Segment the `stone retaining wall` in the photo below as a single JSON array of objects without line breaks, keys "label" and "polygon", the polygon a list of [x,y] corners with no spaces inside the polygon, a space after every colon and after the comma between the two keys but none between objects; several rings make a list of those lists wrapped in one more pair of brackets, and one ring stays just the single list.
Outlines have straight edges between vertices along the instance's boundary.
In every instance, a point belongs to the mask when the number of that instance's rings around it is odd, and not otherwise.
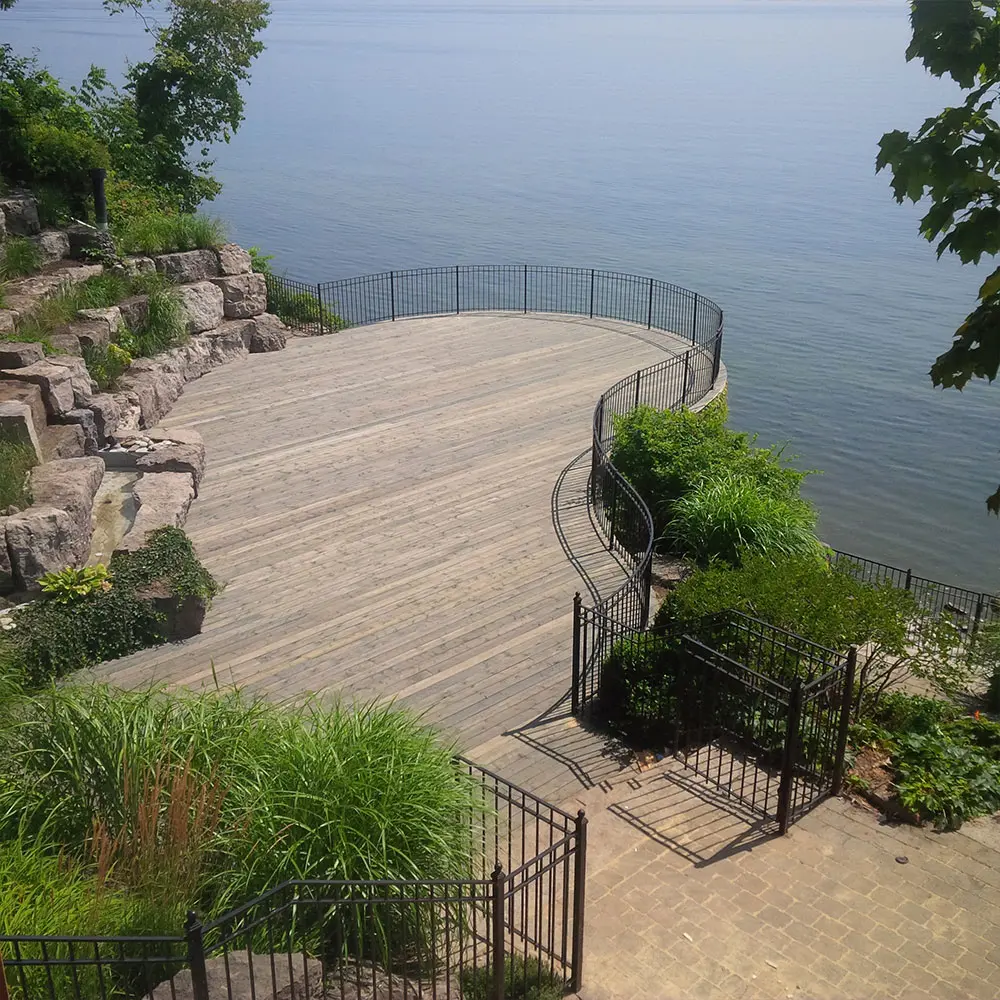
[{"label": "stone retaining wall", "polygon": [[137,358],[112,391],[102,393],[91,379],[82,355],[87,346],[106,346],[121,329],[141,323],[147,308],[146,296],[136,296],[108,309],[83,310],[50,338],[58,353],[46,355],[40,343],[20,342],[16,335],[24,317],[43,299],[68,283],[79,282],[104,271],[103,265],[69,260],[71,241],[67,233],[41,230],[33,197],[23,193],[0,198],[0,243],[8,236],[25,236],[37,244],[46,262],[41,274],[6,284],[6,307],[0,313],[0,397],[0,440],[18,440],[34,449],[40,464],[31,472],[32,505],[26,511],[0,511],[0,594],[38,589],[38,580],[49,571],[85,564],[90,557],[93,503],[106,467],[135,471],[131,501],[137,513],[119,547],[131,550],[141,545],[147,531],[165,524],[182,525],[204,471],[204,446],[196,431],[158,428],[187,383],[220,365],[283,348],[291,332],[278,317],[268,314],[265,277],[252,271],[250,254],[235,243],[217,248],[126,259],[124,266],[134,273],[158,271],[175,284],[190,342],[151,358]]}]

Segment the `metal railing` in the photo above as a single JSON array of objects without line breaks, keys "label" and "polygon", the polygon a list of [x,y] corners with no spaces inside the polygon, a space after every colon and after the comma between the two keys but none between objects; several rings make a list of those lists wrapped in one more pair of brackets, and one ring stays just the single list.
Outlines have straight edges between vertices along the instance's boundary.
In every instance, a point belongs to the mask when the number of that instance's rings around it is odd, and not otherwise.
[{"label": "metal railing", "polygon": [[308,1000],[333,996],[363,1000],[390,1000],[417,995],[442,1000],[474,995],[499,1000],[518,981],[524,996],[548,986],[576,991],[582,982],[587,823],[582,811],[573,816],[486,769],[458,757],[457,765],[479,790],[483,806],[456,820],[469,824],[472,850],[468,877],[430,880],[366,881],[299,880],[287,882],[236,909],[204,923],[191,912],[184,929],[176,935],[116,937],[0,936],[0,949],[12,1000],[88,1000],[145,996],[151,1000],[226,1000],[239,996],[260,1000]]}]

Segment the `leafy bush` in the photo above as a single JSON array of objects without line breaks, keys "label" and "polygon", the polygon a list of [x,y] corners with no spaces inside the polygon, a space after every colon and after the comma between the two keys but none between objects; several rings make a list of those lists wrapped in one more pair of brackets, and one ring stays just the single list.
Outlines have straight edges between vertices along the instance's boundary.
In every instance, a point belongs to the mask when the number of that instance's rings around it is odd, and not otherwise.
[{"label": "leafy bush", "polygon": [[664,725],[674,719],[676,711],[676,651],[667,639],[653,633],[639,633],[616,642],[601,667],[599,712],[615,733],[627,740],[646,746],[662,742]]},{"label": "leafy bush", "polygon": [[28,478],[30,470],[37,464],[37,457],[33,447],[26,443],[0,440],[0,510],[13,505],[23,510],[31,504],[31,495]]},{"label": "leafy bush", "polygon": [[94,566],[79,568],[68,567],[63,570],[48,573],[40,579],[41,591],[52,601],[63,604],[74,604],[98,592],[110,590],[111,585],[108,569],[102,563]]},{"label": "leafy bush", "polygon": [[655,530],[676,551],[706,560],[717,555],[737,562],[741,552],[741,531],[750,545],[775,537],[798,552],[807,541],[816,518],[810,506],[797,495],[806,474],[791,467],[783,458],[781,450],[755,447],[755,439],[726,428],[727,410],[723,396],[696,413],[686,409],[660,411],[643,405],[616,421],[611,461],[637,491],[653,514]]},{"label": "leafy bush", "polygon": [[12,237],[0,244],[0,281],[6,281],[31,275],[38,271],[42,265],[42,254],[36,245],[28,239],[23,237]]},{"label": "leafy bush", "polygon": [[121,376],[126,372],[133,360],[132,355],[117,343],[111,343],[105,346],[85,345],[82,349],[82,354],[89,373],[102,392],[115,389]]},{"label": "leafy bush", "polygon": [[[504,997],[508,1000],[562,1000],[566,991],[562,979],[552,974],[546,965],[533,956],[525,960],[521,955],[515,953],[505,955],[504,972]],[[492,973],[489,965],[463,970],[461,978],[463,1000],[492,1000]]]},{"label": "leafy bush", "polygon": [[665,536],[672,550],[686,554],[703,563],[717,557],[736,566],[747,553],[758,553],[772,556],[819,555],[819,545],[815,532],[817,516],[811,504],[794,493],[769,491],[761,488],[759,481],[745,474],[731,472],[706,477],[689,492],[673,501]]},{"label": "leafy bush", "polygon": [[[140,803],[151,801],[151,792],[129,794],[158,772],[163,815],[179,775],[187,772],[185,800],[194,803],[204,788],[209,795],[196,896],[180,902],[216,914],[289,878],[383,879],[470,877],[470,819],[481,806],[474,785],[453,762],[451,749],[405,711],[373,706],[351,711],[312,703],[292,709],[233,693],[169,694],[159,691],[124,692],[101,686],[64,685],[20,701],[17,724],[0,731],[0,838],[41,838],[70,852],[93,851],[92,832],[101,824],[112,834],[138,829]],[[178,852],[170,837],[191,835],[190,823],[173,829],[165,823],[160,830],[160,852],[172,856]],[[117,871],[129,883],[131,862]]]},{"label": "leafy bush", "polygon": [[253,273],[274,274],[270,263],[274,259],[272,255],[264,254],[260,247],[256,246],[250,246],[247,251],[251,259],[251,265]]},{"label": "leafy bush", "polygon": [[[323,329],[333,332],[345,328],[347,324],[340,316],[323,304],[317,295],[307,291],[295,290],[284,283],[281,278],[268,281],[268,310],[293,327],[298,326],[322,325]],[[273,274],[269,270],[264,274]]]},{"label": "leafy bush", "polygon": [[172,214],[159,212],[145,215],[127,217],[112,227],[119,251],[128,254],[155,254],[211,248],[221,245],[226,241],[225,228],[220,220],[197,214]]},{"label": "leafy bush", "polygon": [[150,601],[138,592],[161,581],[171,595],[201,597],[209,600],[219,591],[216,583],[197,559],[189,539],[180,529],[167,527],[149,533],[146,545],[134,553],[115,554],[110,567],[113,584],[110,589],[100,588],[70,604],[47,597],[19,609],[12,615],[13,629],[0,635],[0,661],[30,688],[53,678],[163,642],[160,617]]},{"label": "leafy bush", "polygon": [[[877,703],[884,693],[911,673],[929,681],[948,694],[966,681],[967,669],[962,659],[954,655],[958,634],[951,622],[935,620],[920,608],[911,592],[885,584],[876,585],[860,582],[846,570],[832,569],[818,556],[790,556],[773,562],[765,556],[751,555],[736,569],[719,562],[695,571],[669,593],[655,615],[654,624],[662,629],[678,623],[699,622],[706,616],[732,610],[750,615],[822,646],[845,652],[851,644],[859,646],[858,681],[863,701]],[[918,644],[911,641],[917,629],[922,639]]]}]

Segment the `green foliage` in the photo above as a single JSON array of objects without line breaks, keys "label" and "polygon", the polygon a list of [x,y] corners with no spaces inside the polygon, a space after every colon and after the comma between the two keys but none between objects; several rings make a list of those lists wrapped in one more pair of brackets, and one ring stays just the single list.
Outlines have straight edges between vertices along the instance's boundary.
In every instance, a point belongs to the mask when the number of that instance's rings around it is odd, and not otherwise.
[{"label": "green foliage", "polygon": [[[526,961],[519,953],[505,954],[504,971],[504,997],[508,1000],[562,1000],[566,992],[564,983],[559,977],[552,974],[546,965],[531,955]],[[492,971],[487,965],[463,970],[461,975],[462,997],[466,1000],[489,1000],[493,997],[492,984]]]},{"label": "green foliage", "polygon": [[716,557],[735,565],[749,553],[767,554],[771,557],[819,554],[820,550],[815,532],[817,516],[811,504],[794,493],[762,491],[759,481],[745,474],[727,473],[702,480],[689,492],[673,501],[670,520],[665,536],[671,548],[706,563]]},{"label": "green foliage", "polygon": [[271,266],[273,255],[266,255],[258,246],[253,246],[247,249],[251,259],[252,272],[256,273],[271,274],[274,273]]},{"label": "green foliage", "polygon": [[705,616],[731,610],[748,614],[827,648],[845,651],[852,644],[859,647],[858,679],[863,699],[877,702],[884,692],[911,673],[930,681],[943,691],[952,692],[967,680],[967,669],[962,659],[953,655],[959,639],[956,628],[946,620],[937,621],[919,607],[911,592],[885,584],[874,585],[861,582],[845,570],[831,570],[823,559],[813,556],[792,556],[772,561],[765,556],[747,556],[738,569],[717,563],[695,571],[668,594],[653,620],[657,627],[667,628],[674,624],[700,620]]},{"label": "green foliage", "polygon": [[662,737],[664,720],[673,720],[676,710],[677,689],[676,648],[664,637],[654,633],[638,633],[615,643],[601,667],[600,698],[599,712],[616,734],[638,745],[647,746],[656,742],[658,734]]},{"label": "green foliage", "polygon": [[37,272],[42,265],[42,254],[36,245],[26,238],[20,237],[13,237],[0,244],[0,282],[31,275]]},{"label": "green foliage", "polygon": [[615,438],[610,459],[640,495],[653,514],[655,531],[678,551],[704,560],[718,555],[738,561],[744,542],[752,547],[766,543],[768,535],[795,551],[814,546],[810,529],[816,518],[808,504],[797,496],[805,474],[789,466],[778,449],[756,448],[753,438],[726,428],[727,408],[722,397],[700,411],[661,411],[641,406],[615,422]]},{"label": "green foliage", "polygon": [[132,363],[133,358],[130,352],[115,342],[104,346],[86,345],[82,347],[82,355],[86,364],[88,371],[101,392],[117,388],[119,380]]},{"label": "green foliage", "polygon": [[149,293],[145,318],[135,329],[119,335],[119,344],[133,356],[149,357],[187,342],[188,336],[179,300],[168,290],[162,289]]},{"label": "green foliage", "polygon": [[95,593],[109,590],[111,586],[110,574],[106,566],[102,564],[79,568],[68,567],[60,571],[51,571],[40,579],[41,591],[53,602],[63,604],[75,604]]},{"label": "green foliage", "polygon": [[970,667],[987,684],[986,701],[988,709],[1000,714],[1000,618],[995,618],[980,627],[970,647],[969,653]]},{"label": "green foliage", "polygon": [[126,254],[157,254],[209,248],[221,245],[226,241],[225,227],[219,220],[197,214],[172,214],[160,212],[127,217],[120,223],[112,226],[119,251]]},{"label": "green foliage", "polygon": [[17,723],[0,732],[0,839],[39,837],[72,853],[80,853],[99,821],[113,831],[127,828],[131,811],[127,789],[141,787],[144,777],[168,765],[187,769],[221,791],[221,809],[211,849],[206,853],[196,898],[182,902],[215,914],[289,878],[386,879],[470,877],[469,819],[481,806],[473,785],[453,763],[451,749],[405,711],[373,706],[351,711],[312,703],[292,709],[234,693],[168,694],[160,691],[124,692],[100,686],[64,685],[20,702]]},{"label": "green foliage", "polygon": [[33,447],[29,444],[16,441],[0,440],[0,510],[13,505],[23,510],[31,504],[31,494],[29,486],[29,472],[37,463],[37,458]]},{"label": "green foliage", "polygon": [[180,529],[167,527],[149,533],[144,547],[133,553],[118,553],[112,559],[110,570],[115,584],[110,589],[98,588],[70,603],[48,597],[17,609],[11,617],[14,627],[0,636],[0,662],[27,687],[36,687],[53,678],[163,642],[160,617],[141,591],[155,583],[162,583],[167,593],[211,599],[218,591],[218,586],[196,557],[189,539]]},{"label": "green foliage", "polygon": [[[333,332],[345,328],[347,324],[340,316],[321,303],[318,296],[310,292],[292,290],[279,279],[268,283],[268,310],[293,327],[298,326],[322,325],[323,329]],[[273,274],[265,270],[264,274]]]},{"label": "green foliage", "polygon": [[[881,136],[876,169],[890,168],[896,201],[930,199],[930,207],[919,223],[921,236],[936,245],[939,258],[945,251],[957,254],[963,263],[979,263],[983,256],[995,257],[1000,250],[1000,128],[995,111],[1000,75],[1000,18],[997,0],[917,0],[911,4],[912,39],[906,53],[907,60],[919,59],[933,76],[950,76],[966,93],[960,103],[926,119],[914,134],[897,129]],[[934,385],[961,388],[972,378],[995,379],[1000,363],[1000,271],[999,267],[982,282],[977,305],[956,332],[952,346],[936,359],[929,372]],[[990,510],[1000,514],[1000,488],[987,502]]]}]

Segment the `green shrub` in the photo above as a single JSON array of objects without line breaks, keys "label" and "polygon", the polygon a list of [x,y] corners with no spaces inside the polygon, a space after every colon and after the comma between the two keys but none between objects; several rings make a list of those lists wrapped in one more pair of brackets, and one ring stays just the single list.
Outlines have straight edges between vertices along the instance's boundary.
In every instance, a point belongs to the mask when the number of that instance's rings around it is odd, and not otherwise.
[{"label": "green shrub", "polygon": [[33,447],[26,443],[0,440],[0,510],[13,505],[23,510],[31,504],[31,494],[29,486],[29,472],[37,463],[37,457]]},{"label": "green shrub", "polygon": [[[562,1000],[566,992],[563,980],[548,970],[547,965],[532,955],[526,961],[519,953],[505,955],[504,972],[504,1000]],[[492,986],[492,972],[488,965],[462,971],[461,975],[462,997],[466,1000],[489,1000],[493,997]]]},{"label": "green shrub", "polygon": [[250,246],[247,251],[251,259],[252,271],[255,273],[274,274],[271,265],[273,259],[273,255],[264,254],[260,247],[254,246]]},{"label": "green shrub", "polygon": [[[106,687],[69,684],[20,701],[17,724],[0,731],[0,838],[40,837],[75,854],[83,850],[98,822],[113,831],[130,830],[136,815],[126,789],[142,787],[144,776],[179,766],[219,790],[219,816],[199,877],[198,898],[181,901],[209,913],[219,913],[289,878],[380,879],[470,877],[470,819],[480,807],[475,786],[453,762],[451,749],[409,714],[393,708],[370,706],[352,711],[310,703],[293,709],[232,693],[168,694],[157,690],[123,692]],[[161,851],[169,853],[175,846],[161,840]]]},{"label": "green shrub", "polygon": [[32,275],[41,268],[43,260],[41,252],[37,246],[27,238],[21,237],[12,237],[0,244],[0,282],[11,280]]},{"label": "green shrub", "polygon": [[645,746],[663,742],[663,727],[675,719],[677,688],[676,650],[666,638],[652,633],[639,633],[615,643],[601,667],[599,712],[615,733],[628,741]]},{"label": "green shrub", "polygon": [[132,355],[117,343],[112,343],[102,346],[88,345],[82,346],[82,354],[88,370],[101,392],[117,388],[120,377],[127,371],[133,360]]},{"label": "green shrub", "polygon": [[293,327],[297,326],[322,325],[323,329],[333,332],[346,328],[347,324],[337,313],[322,304],[318,296],[310,292],[292,290],[278,281],[268,281],[268,310]]},{"label": "green shrub", "polygon": [[63,192],[68,205],[83,214],[92,190],[90,171],[94,168],[107,168],[109,164],[107,148],[94,137],[81,131],[64,128],[50,122],[36,121],[27,125],[26,132],[33,175],[32,184],[38,183]]},{"label": "green shrub", "polygon": [[674,500],[665,536],[671,549],[705,563],[716,557],[737,566],[747,553],[761,553],[773,557],[821,554],[815,532],[817,516],[813,506],[793,492],[763,490],[759,481],[744,473],[727,472],[705,478],[684,495]]},{"label": "green shrub", "polygon": [[75,604],[96,593],[109,590],[111,586],[108,569],[102,563],[97,565],[79,568],[68,567],[60,571],[53,571],[46,574],[39,580],[41,592],[54,602],[65,604]]},{"label": "green shrub", "polygon": [[[815,519],[808,504],[798,499],[798,491],[806,474],[789,466],[780,449],[756,448],[755,439],[726,428],[727,410],[724,396],[699,411],[660,411],[642,405],[616,421],[611,461],[637,491],[653,514],[655,532],[684,553],[690,552],[706,559],[714,555],[736,558],[739,551],[739,528],[754,525],[785,524],[785,537],[805,535],[805,527]],[[706,526],[713,529],[710,535],[722,547],[715,552],[703,536]],[[682,513],[682,522],[672,529],[673,519]],[[729,527],[716,525],[717,517]]]},{"label": "green shrub", "polygon": [[[910,673],[929,681],[947,694],[963,684],[967,671],[964,661],[954,655],[959,635],[951,622],[935,620],[920,608],[911,592],[886,584],[874,585],[861,582],[844,569],[834,570],[819,556],[790,556],[773,561],[766,556],[750,555],[736,569],[719,562],[694,571],[668,594],[653,620],[659,628],[701,620],[707,616],[737,610],[825,647],[844,652],[853,644],[859,647],[857,678],[863,702],[876,704],[885,693]],[[911,641],[919,630],[920,642]]]},{"label": "green shrub", "polygon": [[168,593],[180,596],[196,595],[210,600],[218,591],[218,585],[197,559],[189,539],[180,529],[167,527],[150,533],[144,547],[133,553],[115,554],[110,567],[113,584],[110,589],[98,589],[70,605],[50,598],[39,600],[17,610],[12,617],[14,628],[0,635],[0,660],[29,687],[36,687],[50,679],[163,642],[160,617],[150,601],[137,593],[152,584],[162,582]]},{"label": "green shrub", "polygon": [[112,226],[119,251],[128,254],[157,254],[210,248],[222,245],[226,240],[225,228],[220,220],[197,214],[174,214],[156,212],[145,215],[129,217]]}]

